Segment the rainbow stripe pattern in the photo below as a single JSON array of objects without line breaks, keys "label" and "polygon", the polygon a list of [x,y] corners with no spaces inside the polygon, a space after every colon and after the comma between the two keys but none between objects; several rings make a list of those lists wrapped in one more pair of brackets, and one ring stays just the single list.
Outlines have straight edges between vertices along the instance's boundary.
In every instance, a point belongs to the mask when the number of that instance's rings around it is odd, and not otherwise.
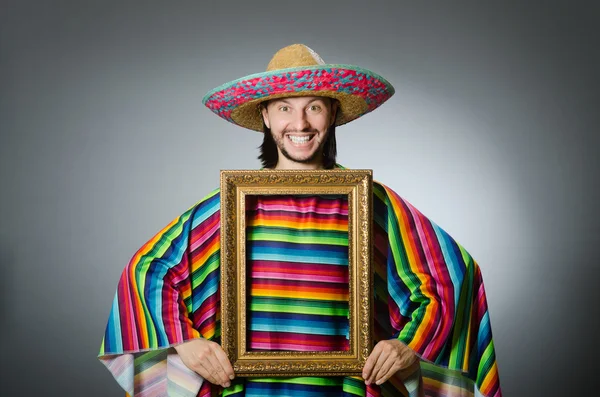
[{"label": "rainbow stripe pattern", "polygon": [[250,350],[280,350],[305,351],[348,350],[349,283],[348,266],[348,205],[346,196],[252,196],[246,203],[247,233],[247,259],[250,284],[249,295],[249,334],[247,338]]},{"label": "rainbow stripe pattern", "polygon": [[[164,228],[135,254],[121,276],[101,347],[99,357],[130,396],[165,395],[144,390],[177,390],[169,395],[202,396],[317,396],[324,395],[347,396],[469,396],[476,386],[485,397],[502,397],[484,288],[478,265],[466,251],[443,230],[389,188],[374,182],[373,210],[374,330],[376,341],[396,337],[414,350],[421,359],[421,368],[403,378],[397,374],[382,386],[366,385],[359,377],[238,378],[225,390],[200,381],[199,376],[170,362],[162,352],[171,346],[198,337],[219,341],[219,191],[214,191]],[[347,204],[342,197],[271,196],[248,202],[248,238],[251,284],[249,341],[251,349],[312,350],[334,350],[347,348],[347,240],[343,237],[347,227]]]}]

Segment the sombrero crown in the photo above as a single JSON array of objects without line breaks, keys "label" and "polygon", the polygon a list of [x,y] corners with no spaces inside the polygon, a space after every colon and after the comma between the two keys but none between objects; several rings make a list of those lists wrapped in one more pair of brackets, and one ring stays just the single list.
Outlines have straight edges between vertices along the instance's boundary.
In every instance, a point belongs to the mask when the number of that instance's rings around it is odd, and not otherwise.
[{"label": "sombrero crown", "polygon": [[335,125],[345,124],[377,108],[394,94],[394,89],[390,83],[380,76],[368,70],[351,65],[333,64],[325,64],[319,55],[307,46],[300,44],[294,44],[278,51],[270,61],[265,72],[250,75],[225,84],[208,92],[202,102],[218,116],[243,127],[262,132],[263,122],[257,105],[261,103],[275,98],[305,96],[322,96],[337,99],[340,103]]}]

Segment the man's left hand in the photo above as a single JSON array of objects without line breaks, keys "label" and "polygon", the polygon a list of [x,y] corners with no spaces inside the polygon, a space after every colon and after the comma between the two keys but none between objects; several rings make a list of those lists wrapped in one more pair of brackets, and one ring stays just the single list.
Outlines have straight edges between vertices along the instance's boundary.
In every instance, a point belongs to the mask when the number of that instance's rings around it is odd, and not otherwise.
[{"label": "man's left hand", "polygon": [[398,371],[407,368],[416,361],[417,357],[411,349],[398,340],[394,339],[390,340],[383,340],[377,343],[375,347],[369,356],[363,370],[362,375],[366,385],[368,385],[374,382],[378,385],[382,384]]}]

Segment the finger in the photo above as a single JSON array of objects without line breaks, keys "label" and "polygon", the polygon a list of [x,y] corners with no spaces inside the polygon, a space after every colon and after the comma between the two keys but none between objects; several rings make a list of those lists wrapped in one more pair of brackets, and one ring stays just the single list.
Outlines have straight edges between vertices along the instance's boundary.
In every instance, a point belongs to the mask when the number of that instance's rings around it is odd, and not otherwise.
[{"label": "finger", "polygon": [[392,355],[391,354],[383,364],[380,369],[376,375],[375,384],[380,385],[386,381],[396,372],[399,367],[398,361],[399,357]]},{"label": "finger", "polygon": [[211,354],[207,356],[208,361],[212,367],[211,375],[218,381],[216,383],[224,387],[228,387],[230,379],[226,374],[221,364],[214,353],[214,351],[211,351]]},{"label": "finger", "polygon": [[363,369],[362,376],[362,377],[365,381],[370,377],[373,367],[377,361],[378,358],[381,352],[381,347],[378,343],[369,356],[367,360]]},{"label": "finger", "polygon": [[372,370],[368,380],[369,384],[375,382],[376,378],[376,376],[379,372],[381,368],[386,361],[389,357],[390,355],[387,351],[383,350],[374,366]]},{"label": "finger", "polygon": [[214,372],[214,368],[212,366],[207,360],[202,360],[199,364],[197,371],[202,377],[208,381],[213,384],[220,384],[220,383],[217,379],[216,380],[212,374]]},{"label": "finger", "polygon": [[217,358],[227,377],[232,380],[235,376],[235,374],[230,362],[225,353],[221,347],[217,345],[217,346],[214,351]]},{"label": "finger", "polygon": [[195,359],[197,371],[200,375],[211,383],[217,385],[221,385],[222,381],[218,375],[218,371],[214,364],[215,364],[216,360],[212,351],[209,346],[206,351],[200,356]]}]

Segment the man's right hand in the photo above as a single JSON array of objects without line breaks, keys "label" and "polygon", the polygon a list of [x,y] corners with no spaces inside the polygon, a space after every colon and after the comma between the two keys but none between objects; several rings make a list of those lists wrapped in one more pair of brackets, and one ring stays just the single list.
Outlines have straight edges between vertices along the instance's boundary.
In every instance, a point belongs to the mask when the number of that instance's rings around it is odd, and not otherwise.
[{"label": "man's right hand", "polygon": [[230,386],[230,382],[234,377],[234,371],[225,353],[219,344],[205,339],[194,339],[183,343],[174,347],[185,365],[190,369],[194,371],[213,384],[218,384],[225,388]]}]

